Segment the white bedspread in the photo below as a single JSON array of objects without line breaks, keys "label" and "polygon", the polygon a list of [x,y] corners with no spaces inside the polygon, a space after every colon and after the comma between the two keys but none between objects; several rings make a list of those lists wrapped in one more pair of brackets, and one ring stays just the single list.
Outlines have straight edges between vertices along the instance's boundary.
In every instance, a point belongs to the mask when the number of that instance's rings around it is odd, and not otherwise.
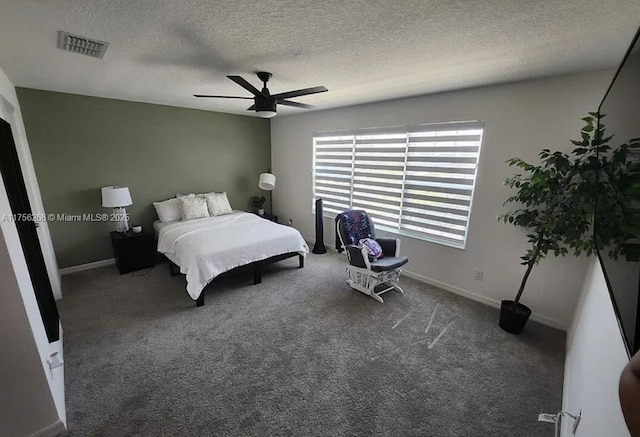
[{"label": "white bedspread", "polygon": [[169,224],[161,229],[158,238],[158,251],[165,254],[170,254],[172,259],[177,260],[181,271],[187,277],[187,292],[195,301],[207,284],[220,274],[236,267],[285,253],[296,252],[304,256],[309,252],[308,246],[298,231],[294,228],[274,223],[250,213],[242,212],[215,217],[211,217]]}]

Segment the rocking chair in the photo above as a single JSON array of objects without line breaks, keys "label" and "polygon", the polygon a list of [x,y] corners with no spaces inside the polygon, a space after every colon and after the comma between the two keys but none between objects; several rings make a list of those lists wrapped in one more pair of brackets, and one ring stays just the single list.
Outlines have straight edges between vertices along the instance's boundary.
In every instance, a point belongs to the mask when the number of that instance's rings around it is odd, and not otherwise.
[{"label": "rocking chair", "polygon": [[[354,289],[370,296],[379,302],[383,302],[381,295],[391,289],[403,294],[403,290],[398,285],[401,272],[400,267],[408,262],[408,258],[404,256],[399,256],[400,240],[393,238],[376,238],[374,224],[364,210],[348,210],[336,216],[336,233],[338,237],[336,243],[338,252],[346,251],[349,262],[347,269],[348,275],[347,283]],[[376,259],[370,255],[365,245],[359,245],[360,240],[368,238],[375,240],[380,246],[382,250],[382,256]]]}]

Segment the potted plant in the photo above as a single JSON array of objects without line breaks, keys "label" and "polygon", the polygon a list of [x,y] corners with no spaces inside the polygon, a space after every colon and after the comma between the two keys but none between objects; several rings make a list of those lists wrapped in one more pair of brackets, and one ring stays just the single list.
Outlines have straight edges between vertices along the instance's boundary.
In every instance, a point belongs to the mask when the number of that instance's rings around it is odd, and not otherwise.
[{"label": "potted plant", "polygon": [[264,204],[266,200],[267,199],[263,196],[253,196],[249,199],[251,204],[255,210],[260,216],[264,215]]},{"label": "potted plant", "polygon": [[[538,165],[530,164],[519,158],[513,158],[506,161],[509,166],[521,168],[522,172],[506,179],[505,185],[517,191],[505,201],[505,205],[513,205],[515,208],[499,216],[498,220],[525,228],[528,232],[527,237],[531,246],[521,258],[521,264],[527,267],[514,300],[505,300],[501,301],[500,327],[506,331],[515,334],[521,333],[531,313],[531,309],[520,302],[525,287],[533,267],[550,253],[556,256],[568,254],[568,248],[574,248],[574,255],[579,255],[583,249],[590,254],[593,250],[593,243],[585,243],[585,238],[589,238],[594,206],[593,191],[589,192],[590,182],[586,182],[581,173],[586,170],[587,165],[581,165],[574,157],[562,152],[552,152],[548,149],[543,149],[539,154],[540,161]],[[597,147],[600,140],[594,134],[593,123],[594,115],[582,119],[588,124],[582,131],[582,141],[576,143],[589,148]],[[581,156],[574,149],[573,156]]]},{"label": "potted plant", "polygon": [[[526,283],[534,266],[550,252],[557,256],[567,254],[570,248],[577,257],[583,252],[590,256],[595,250],[606,250],[608,256],[615,259],[622,254],[629,260],[640,260],[640,242],[636,237],[640,232],[640,211],[637,200],[640,196],[640,138],[636,138],[612,150],[608,143],[613,138],[605,135],[605,127],[600,121],[605,117],[591,111],[583,120],[586,124],[581,130],[581,139],[570,141],[577,147],[569,154],[544,149],[539,153],[540,165],[532,165],[519,158],[507,160],[508,165],[518,167],[523,171],[507,179],[504,184],[517,192],[505,201],[505,205],[515,204],[515,209],[499,216],[499,220],[523,227],[529,231],[528,240],[531,246],[521,260],[527,268],[514,300],[503,300],[501,305],[500,326],[507,332],[518,334],[522,331],[531,313],[530,309],[520,302]],[[599,219],[595,224],[597,232],[593,232],[595,216]]]},{"label": "potted plant", "polygon": [[623,256],[629,261],[637,262],[640,258],[640,157],[640,138],[635,138],[613,149],[608,145],[613,136],[606,137],[603,121],[606,115],[590,112],[583,120],[586,124],[581,130],[581,139],[570,141],[576,146],[570,155],[545,149],[539,153],[540,165],[532,165],[519,158],[510,159],[506,162],[523,170],[523,174],[517,174],[505,180],[505,185],[516,190],[516,194],[506,199],[505,204],[517,204],[516,208],[500,216],[500,220],[528,229],[531,247],[521,259],[527,267],[515,299],[502,301],[500,321],[500,326],[508,332],[521,333],[532,310],[519,302],[533,267],[550,252],[557,256],[567,254],[569,247],[577,257],[583,252],[590,255],[597,250],[613,259]]}]

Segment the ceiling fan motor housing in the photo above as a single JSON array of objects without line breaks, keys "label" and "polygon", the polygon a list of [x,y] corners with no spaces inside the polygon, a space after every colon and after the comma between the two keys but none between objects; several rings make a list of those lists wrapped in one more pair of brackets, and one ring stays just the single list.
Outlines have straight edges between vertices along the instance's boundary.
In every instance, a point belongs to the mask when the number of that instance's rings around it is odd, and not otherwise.
[{"label": "ceiling fan motor housing", "polygon": [[266,97],[260,96],[255,96],[255,108],[256,112],[261,111],[271,111],[276,112],[276,102],[277,102],[276,98],[270,96]]}]

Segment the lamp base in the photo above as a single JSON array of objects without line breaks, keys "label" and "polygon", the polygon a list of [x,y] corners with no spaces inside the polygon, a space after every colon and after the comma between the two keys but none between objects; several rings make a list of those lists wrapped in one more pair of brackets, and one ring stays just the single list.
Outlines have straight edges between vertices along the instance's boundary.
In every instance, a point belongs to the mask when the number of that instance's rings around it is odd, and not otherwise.
[{"label": "lamp base", "polygon": [[124,207],[120,207],[115,209],[114,207],[112,220],[116,221],[115,222],[115,231],[125,235],[129,229],[128,221],[128,217],[126,211]]}]

